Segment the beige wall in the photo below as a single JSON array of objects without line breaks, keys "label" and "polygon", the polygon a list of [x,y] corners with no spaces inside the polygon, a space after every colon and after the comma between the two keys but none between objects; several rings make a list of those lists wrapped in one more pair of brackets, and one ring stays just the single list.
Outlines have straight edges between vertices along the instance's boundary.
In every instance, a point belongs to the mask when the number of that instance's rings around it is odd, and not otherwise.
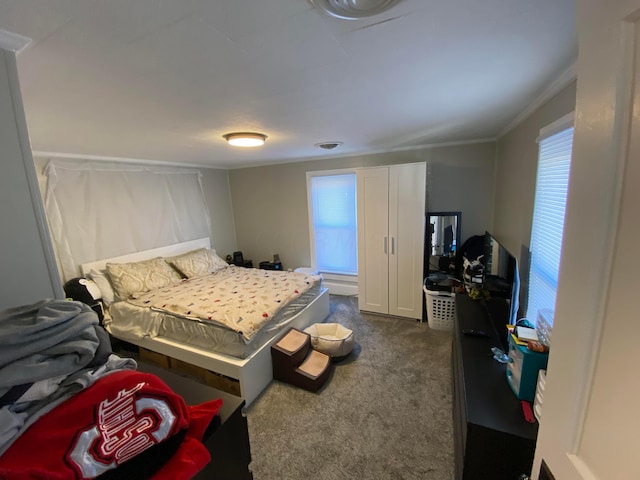
[{"label": "beige wall", "polygon": [[427,180],[430,193],[428,207],[429,211],[461,211],[461,242],[474,235],[481,235],[490,228],[492,221],[495,161],[495,143],[485,143],[433,149],[430,164],[430,175]]},{"label": "beige wall", "polygon": [[496,150],[496,176],[494,217],[491,232],[510,252],[519,258],[522,246],[529,247],[532,221],[537,169],[538,147],[536,140],[541,128],[575,110],[576,82],[574,81],[538,109],[518,126],[498,140]]},{"label": "beige wall", "polygon": [[306,172],[335,169],[376,166],[427,161],[427,208],[432,211],[453,210],[462,210],[462,240],[473,234],[482,233],[491,225],[495,147],[492,142],[444,147],[433,147],[388,153],[375,154],[230,170],[229,174],[238,248],[242,250],[246,259],[251,259],[256,266],[261,261],[273,259],[273,253],[278,253],[286,269],[310,264],[310,249],[306,183]]}]

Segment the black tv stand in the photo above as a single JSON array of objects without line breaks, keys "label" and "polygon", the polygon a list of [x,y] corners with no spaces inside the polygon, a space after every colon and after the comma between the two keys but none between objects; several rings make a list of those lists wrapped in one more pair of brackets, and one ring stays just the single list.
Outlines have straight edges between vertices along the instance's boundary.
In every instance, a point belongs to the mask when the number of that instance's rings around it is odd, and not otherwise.
[{"label": "black tv stand", "polygon": [[[456,316],[453,339],[452,358],[453,392],[454,446],[456,480],[515,480],[522,474],[530,474],[532,466],[538,428],[537,423],[531,424],[524,420],[520,403],[508,386],[505,374],[506,365],[495,361],[490,347],[496,346],[501,347],[502,343],[496,335],[487,307],[483,302],[470,299],[467,295],[456,295]],[[487,338],[462,335],[462,329],[482,330],[490,334]]]}]

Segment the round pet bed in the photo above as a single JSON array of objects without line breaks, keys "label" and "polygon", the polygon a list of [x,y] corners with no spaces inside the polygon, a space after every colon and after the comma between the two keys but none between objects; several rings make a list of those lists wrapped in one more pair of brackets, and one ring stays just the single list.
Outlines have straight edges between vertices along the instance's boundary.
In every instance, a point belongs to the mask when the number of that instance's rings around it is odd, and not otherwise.
[{"label": "round pet bed", "polygon": [[347,355],[353,350],[354,344],[354,338],[353,331],[337,323],[316,323],[306,328],[305,332],[309,334],[313,348],[323,353],[336,357],[342,357]]}]

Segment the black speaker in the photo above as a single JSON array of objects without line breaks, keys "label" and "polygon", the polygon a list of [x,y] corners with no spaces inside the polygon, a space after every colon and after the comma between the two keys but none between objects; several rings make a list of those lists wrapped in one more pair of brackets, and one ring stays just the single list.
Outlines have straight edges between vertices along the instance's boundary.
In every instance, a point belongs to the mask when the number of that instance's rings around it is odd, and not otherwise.
[{"label": "black speaker", "polygon": [[243,254],[241,251],[235,251],[237,252],[233,252],[233,261],[234,265],[238,266],[242,266],[244,265],[244,261]]},{"label": "black speaker", "polygon": [[251,268],[253,267],[252,260],[244,260],[243,255],[241,251],[237,251],[233,253],[233,264],[236,266]]}]

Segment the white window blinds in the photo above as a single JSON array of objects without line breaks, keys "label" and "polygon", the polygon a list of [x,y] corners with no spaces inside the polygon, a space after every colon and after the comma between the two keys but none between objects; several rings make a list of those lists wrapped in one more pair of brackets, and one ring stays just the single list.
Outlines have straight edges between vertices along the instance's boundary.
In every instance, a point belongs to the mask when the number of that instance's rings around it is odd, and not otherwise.
[{"label": "white window blinds", "polygon": [[[573,126],[559,131],[555,128],[542,130],[539,148],[539,158],[530,249],[531,251],[527,318],[533,322],[537,321],[539,311],[544,309],[548,311],[544,317],[552,325],[557,290],[567,196],[573,139]],[[549,130],[558,132],[549,134]]]},{"label": "white window blinds", "polygon": [[357,274],[357,236],[356,213],[356,173],[347,173],[332,175],[311,175],[308,183],[311,215],[312,255],[315,255],[315,268],[322,272],[345,274]]}]

